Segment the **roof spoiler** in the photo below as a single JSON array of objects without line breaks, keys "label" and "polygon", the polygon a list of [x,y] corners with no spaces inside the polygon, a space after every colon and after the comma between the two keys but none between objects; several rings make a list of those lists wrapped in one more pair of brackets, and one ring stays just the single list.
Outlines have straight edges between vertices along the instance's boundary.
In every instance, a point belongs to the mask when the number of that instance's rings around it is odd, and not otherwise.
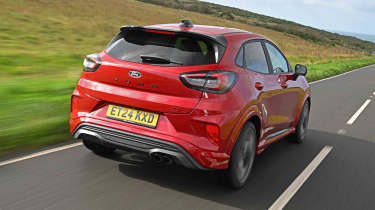
[{"label": "roof spoiler", "polygon": [[193,32],[185,30],[177,30],[163,29],[155,27],[134,26],[133,26],[123,26],[120,28],[121,32],[123,32],[135,30],[140,30],[144,31],[149,30],[155,30],[159,31],[172,32],[176,34],[186,34],[194,36],[199,36],[204,37],[213,41],[223,46],[223,47],[227,47],[227,42],[226,38],[222,35],[210,35]]}]

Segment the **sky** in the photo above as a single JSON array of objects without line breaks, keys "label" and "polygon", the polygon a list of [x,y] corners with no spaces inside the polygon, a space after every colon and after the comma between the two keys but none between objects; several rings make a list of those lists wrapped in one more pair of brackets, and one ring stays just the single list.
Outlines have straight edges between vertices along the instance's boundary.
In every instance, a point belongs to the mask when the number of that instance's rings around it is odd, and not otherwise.
[{"label": "sky", "polygon": [[321,29],[332,31],[343,31],[375,35],[375,0],[203,0],[205,1],[228,6],[244,9],[253,12],[291,21]]}]

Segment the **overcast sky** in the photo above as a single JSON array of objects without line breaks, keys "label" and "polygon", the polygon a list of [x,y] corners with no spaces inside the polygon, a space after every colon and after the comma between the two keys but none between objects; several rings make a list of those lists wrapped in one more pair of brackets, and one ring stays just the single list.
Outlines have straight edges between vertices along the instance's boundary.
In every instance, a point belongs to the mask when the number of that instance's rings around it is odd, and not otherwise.
[{"label": "overcast sky", "polygon": [[290,20],[299,23],[326,30],[343,31],[358,33],[372,34],[375,35],[375,0],[203,0],[210,2],[235,7],[278,18]]}]

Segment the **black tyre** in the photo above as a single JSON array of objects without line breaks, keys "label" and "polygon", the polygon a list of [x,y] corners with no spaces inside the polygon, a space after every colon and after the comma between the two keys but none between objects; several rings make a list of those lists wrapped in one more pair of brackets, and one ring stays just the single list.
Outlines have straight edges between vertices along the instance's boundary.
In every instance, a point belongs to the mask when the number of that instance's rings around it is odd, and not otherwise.
[{"label": "black tyre", "polygon": [[116,149],[111,147],[100,145],[102,144],[97,143],[90,138],[83,138],[82,141],[85,147],[97,154],[103,155],[107,155],[112,154],[115,150]]},{"label": "black tyre", "polygon": [[291,135],[291,140],[297,143],[302,143],[304,140],[306,136],[308,128],[309,115],[310,109],[310,105],[308,101],[306,101],[300,114],[299,119],[297,124],[295,133]]},{"label": "black tyre", "polygon": [[244,127],[239,136],[231,154],[231,157],[229,163],[229,168],[223,173],[223,177],[226,184],[230,187],[237,189],[243,187],[248,179],[250,173],[252,168],[255,157],[256,149],[257,136],[255,127],[252,122],[248,122]]}]

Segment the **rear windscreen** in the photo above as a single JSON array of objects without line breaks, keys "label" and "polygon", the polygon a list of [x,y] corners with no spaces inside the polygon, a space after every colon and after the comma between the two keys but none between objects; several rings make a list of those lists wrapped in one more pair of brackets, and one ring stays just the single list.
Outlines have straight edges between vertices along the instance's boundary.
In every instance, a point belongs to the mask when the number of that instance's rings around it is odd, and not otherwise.
[{"label": "rear windscreen", "polygon": [[106,50],[107,53],[111,56],[121,60],[133,62],[167,66],[189,66],[213,64],[218,63],[224,51],[224,47],[204,37],[186,34],[164,33],[150,32],[142,30],[129,30],[131,31],[122,32],[110,43]]}]

